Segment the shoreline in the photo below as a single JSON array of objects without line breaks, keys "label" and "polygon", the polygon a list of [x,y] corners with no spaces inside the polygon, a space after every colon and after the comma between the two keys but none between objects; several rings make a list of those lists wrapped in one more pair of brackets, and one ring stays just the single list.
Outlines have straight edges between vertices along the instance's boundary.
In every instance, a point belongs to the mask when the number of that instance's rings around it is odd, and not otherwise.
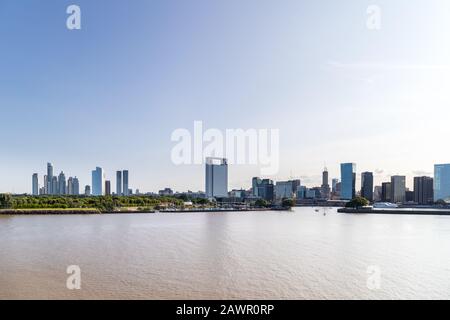
[{"label": "shoreline", "polygon": [[229,209],[211,208],[213,209],[174,210],[167,210],[129,211],[102,212],[97,209],[88,209],[84,210],[76,209],[8,209],[0,210],[0,216],[11,216],[18,215],[16,216],[37,215],[115,215],[138,214],[172,213],[216,213],[239,212],[251,212],[274,211],[290,211],[289,209],[271,208],[236,209]]},{"label": "shoreline", "polygon": [[347,208],[341,208],[336,211],[340,213],[353,214],[366,214],[389,215],[414,215],[435,216],[450,216],[450,209],[416,209],[412,208],[384,209],[360,208],[361,209]]}]

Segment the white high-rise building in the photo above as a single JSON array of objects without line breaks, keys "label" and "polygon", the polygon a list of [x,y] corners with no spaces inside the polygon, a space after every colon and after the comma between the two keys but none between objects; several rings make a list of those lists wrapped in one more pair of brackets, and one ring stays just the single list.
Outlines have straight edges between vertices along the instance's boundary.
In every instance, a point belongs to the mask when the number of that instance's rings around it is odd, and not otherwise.
[{"label": "white high-rise building", "polygon": [[207,198],[223,198],[228,197],[228,170],[227,159],[219,158],[206,158],[205,189]]},{"label": "white high-rise building", "polygon": [[96,169],[92,171],[92,195],[95,196],[102,196],[104,193],[104,179],[105,181],[103,169],[99,167],[96,168]]}]

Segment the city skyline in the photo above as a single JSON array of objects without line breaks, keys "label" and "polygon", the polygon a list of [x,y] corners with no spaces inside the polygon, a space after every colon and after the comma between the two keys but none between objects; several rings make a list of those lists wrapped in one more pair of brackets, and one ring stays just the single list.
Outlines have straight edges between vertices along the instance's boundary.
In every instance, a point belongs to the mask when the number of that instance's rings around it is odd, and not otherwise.
[{"label": "city skyline", "polygon": [[[449,162],[450,151],[442,147],[450,131],[445,120],[449,117],[450,46],[446,40],[450,22],[446,16],[450,3],[438,0],[423,2],[379,2],[383,12],[380,31],[367,29],[367,3],[349,0],[338,3],[327,3],[327,11],[318,3],[287,0],[281,5],[261,5],[259,1],[217,3],[201,1],[189,5],[181,1],[154,2],[135,0],[125,11],[119,1],[76,1],[82,11],[83,29],[70,31],[66,27],[66,3],[26,1],[5,1],[0,12],[0,34],[4,40],[0,46],[4,58],[0,63],[0,103],[5,121],[0,128],[6,152],[0,159],[0,192],[29,193],[29,172],[35,172],[35,163],[45,163],[48,159],[75,172],[84,185],[90,181],[90,171],[99,163],[107,173],[125,167],[139,174],[132,181],[143,190],[159,190],[169,185],[178,190],[202,190],[202,165],[177,166],[170,162],[171,133],[178,128],[191,128],[195,120],[202,120],[207,128],[216,128],[222,131],[231,128],[280,128],[280,172],[268,179],[285,181],[295,176],[312,185],[321,185],[320,169],[325,159],[331,177],[339,177],[339,163],[356,162],[359,168],[374,171],[374,184],[378,185],[393,175],[407,176],[406,185],[412,188],[414,176],[432,174],[434,163]],[[259,174],[260,165],[243,165],[230,168],[230,188],[239,188]],[[31,138],[36,136],[43,137],[37,144]],[[37,12],[30,18],[28,12]]]},{"label": "city skyline", "polygon": [[[450,164],[435,164],[433,176],[413,176],[414,185],[412,189],[406,186],[406,176],[396,175],[390,177],[390,181],[385,181],[378,185],[374,185],[373,172],[369,171],[361,171],[361,186],[356,186],[357,168],[356,163],[341,163],[340,179],[332,178],[332,189],[329,184],[330,177],[327,167],[323,168],[321,186],[307,186],[299,179],[292,179],[288,181],[275,181],[262,177],[253,177],[250,182],[250,188],[229,188],[228,181],[228,162],[226,158],[207,157],[205,161],[205,180],[204,189],[199,189],[207,199],[233,197],[239,193],[241,198],[248,196],[279,201],[285,198],[310,199],[350,200],[359,195],[372,202],[385,202],[402,203],[413,202],[426,205],[437,201],[450,199]],[[191,189],[174,192],[169,186],[157,192],[149,191],[140,192],[138,187],[135,194],[129,186],[129,170],[116,171],[116,192],[112,192],[112,180],[108,178],[100,166],[91,172],[92,185],[86,185],[84,194],[89,196],[112,195],[154,194],[167,195],[180,194],[193,191]],[[38,172],[32,174],[31,189],[31,195],[80,195],[80,184],[77,177],[69,177],[66,184],[66,177],[63,170],[57,177],[53,175],[54,168],[51,162],[47,162],[47,174],[43,176],[44,187],[40,187]]]}]

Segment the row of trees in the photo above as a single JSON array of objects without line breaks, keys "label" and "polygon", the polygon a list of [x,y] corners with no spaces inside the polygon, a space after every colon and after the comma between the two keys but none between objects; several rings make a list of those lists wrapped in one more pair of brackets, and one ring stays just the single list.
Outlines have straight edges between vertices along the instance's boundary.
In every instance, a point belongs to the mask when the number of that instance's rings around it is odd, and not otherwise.
[{"label": "row of trees", "polygon": [[156,208],[163,206],[172,206],[179,207],[183,206],[184,200],[173,197],[136,196],[102,196],[96,197],[74,196],[41,196],[37,197],[31,196],[13,196],[9,194],[0,194],[0,209],[64,209],[87,208],[98,209],[102,211],[112,211],[116,209],[129,207]]}]

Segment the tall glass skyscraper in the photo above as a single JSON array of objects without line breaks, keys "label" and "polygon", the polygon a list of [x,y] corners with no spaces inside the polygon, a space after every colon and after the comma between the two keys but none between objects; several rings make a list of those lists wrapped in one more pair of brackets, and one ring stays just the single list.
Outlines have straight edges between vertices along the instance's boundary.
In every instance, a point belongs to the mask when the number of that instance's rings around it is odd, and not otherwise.
[{"label": "tall glass skyscraper", "polygon": [[32,177],[32,195],[35,196],[39,195],[39,188],[38,179],[38,175],[36,172]]},{"label": "tall glass skyscraper", "polygon": [[373,188],[374,190],[373,181],[373,173],[371,172],[365,172],[361,174],[361,196],[365,198],[371,202],[373,202]]},{"label": "tall glass skyscraper", "polygon": [[207,198],[216,198],[214,197],[223,198],[228,197],[228,170],[227,159],[217,158],[207,158],[206,160],[205,189]]},{"label": "tall glass skyscraper", "polygon": [[122,174],[123,184],[123,195],[127,196],[130,195],[129,188],[129,171],[127,170],[123,170]]},{"label": "tall glass skyscraper", "polygon": [[354,198],[356,193],[355,191],[356,181],[356,164],[352,163],[345,163],[341,164],[341,194],[340,198],[343,200],[350,200]]},{"label": "tall glass skyscraper", "polygon": [[58,194],[63,195],[65,195],[67,193],[66,186],[66,178],[64,173],[62,171],[59,175],[58,180]]},{"label": "tall glass skyscraper", "polygon": [[53,185],[53,167],[51,163],[47,163],[47,178],[46,185],[47,191],[46,193],[51,195],[54,194]]},{"label": "tall glass skyscraper", "polygon": [[92,172],[92,195],[95,196],[99,196],[103,195],[104,191],[104,176],[103,169],[99,167],[98,167],[93,171]]},{"label": "tall glass skyscraper", "polygon": [[436,164],[434,170],[434,201],[442,200],[449,201],[450,199],[450,164]]},{"label": "tall glass skyscraper", "polygon": [[73,195],[79,195],[80,193],[79,185],[79,181],[77,177],[74,177],[72,182],[73,186]]},{"label": "tall glass skyscraper", "polygon": [[420,177],[414,177],[414,201],[418,204],[423,205],[432,204],[434,200],[434,193],[433,189],[434,179],[430,177],[424,176]]},{"label": "tall glass skyscraper", "polygon": [[116,195],[121,196],[123,192],[122,191],[122,171],[117,171],[116,174]]}]

